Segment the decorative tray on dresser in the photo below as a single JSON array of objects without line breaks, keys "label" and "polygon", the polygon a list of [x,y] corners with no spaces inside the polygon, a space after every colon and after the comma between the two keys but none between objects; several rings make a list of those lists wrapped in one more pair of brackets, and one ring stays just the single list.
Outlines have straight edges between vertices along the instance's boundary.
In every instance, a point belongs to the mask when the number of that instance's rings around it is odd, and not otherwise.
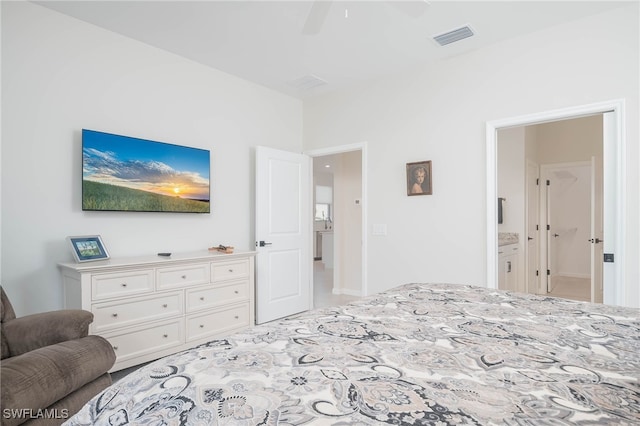
[{"label": "decorative tray on dresser", "polygon": [[117,357],[113,372],[189,348],[229,333],[254,325],[255,321],[254,276],[255,252],[236,252],[232,254],[203,251],[191,253],[177,253],[170,256],[153,256],[121,258],[85,263],[60,263],[64,292],[65,307],[71,309],[83,309],[94,313],[94,320],[90,327],[90,333],[104,336],[113,346]]}]

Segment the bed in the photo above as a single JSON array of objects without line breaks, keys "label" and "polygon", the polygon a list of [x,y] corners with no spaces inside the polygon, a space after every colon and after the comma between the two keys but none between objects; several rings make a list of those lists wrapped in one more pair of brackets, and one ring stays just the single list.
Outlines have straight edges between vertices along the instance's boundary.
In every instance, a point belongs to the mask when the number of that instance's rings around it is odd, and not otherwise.
[{"label": "bed", "polygon": [[247,330],[153,362],[127,376],[98,395],[68,421],[68,425],[122,425],[126,424],[201,425],[503,425],[635,425],[640,424],[640,329],[639,310],[512,293],[471,286],[444,284],[407,284],[344,306],[315,310]]}]

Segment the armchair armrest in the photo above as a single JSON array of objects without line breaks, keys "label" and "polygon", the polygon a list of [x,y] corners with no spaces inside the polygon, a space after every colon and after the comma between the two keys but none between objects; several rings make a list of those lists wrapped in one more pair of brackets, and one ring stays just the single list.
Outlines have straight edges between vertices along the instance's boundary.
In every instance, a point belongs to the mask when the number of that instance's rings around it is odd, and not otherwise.
[{"label": "armchair armrest", "polygon": [[3,332],[10,351],[10,356],[15,356],[43,347],[62,342],[87,337],[89,324],[93,321],[93,313],[82,310],[61,310],[30,315],[14,319],[3,324]]}]

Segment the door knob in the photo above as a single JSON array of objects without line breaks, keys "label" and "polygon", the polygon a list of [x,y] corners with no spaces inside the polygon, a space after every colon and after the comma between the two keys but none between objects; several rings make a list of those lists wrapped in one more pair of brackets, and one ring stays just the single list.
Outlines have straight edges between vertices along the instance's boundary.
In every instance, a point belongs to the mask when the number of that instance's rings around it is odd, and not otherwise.
[{"label": "door knob", "polygon": [[532,237],[528,237],[528,241],[535,239]]},{"label": "door knob", "polygon": [[264,247],[269,245],[273,245],[272,244],[271,242],[266,242],[261,240],[260,242],[259,240],[259,245],[260,247]]}]

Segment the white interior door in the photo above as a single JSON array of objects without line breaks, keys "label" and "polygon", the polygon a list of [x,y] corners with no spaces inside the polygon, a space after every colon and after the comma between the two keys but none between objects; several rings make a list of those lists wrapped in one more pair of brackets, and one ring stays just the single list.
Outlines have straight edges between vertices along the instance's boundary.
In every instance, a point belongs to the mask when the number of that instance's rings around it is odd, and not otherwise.
[{"label": "white interior door", "polygon": [[525,291],[531,293],[537,293],[540,291],[539,286],[539,272],[540,268],[539,261],[539,226],[540,221],[539,216],[539,168],[537,164],[530,161],[527,162],[526,183],[526,192],[527,206],[526,210],[527,242],[525,247],[526,253],[526,284]]},{"label": "white interior door", "polygon": [[264,147],[256,147],[256,210],[255,214],[256,228],[256,322],[259,324],[307,310],[312,306],[310,273],[311,267],[310,239],[311,201],[309,192],[310,184],[310,158],[306,155],[277,150]]},{"label": "white interior door", "polygon": [[558,234],[552,226],[553,219],[552,214],[552,206],[555,201],[553,192],[551,186],[550,174],[544,173],[543,178],[545,183],[546,205],[546,269],[545,273],[546,281],[546,292],[549,293],[553,290],[552,283],[552,277],[557,269],[556,264],[556,254],[557,248],[556,241]]},{"label": "white interior door", "polygon": [[546,169],[547,208],[548,250],[548,269],[550,270],[549,291],[552,291],[558,278],[581,279],[587,286],[591,273],[590,262],[591,264],[590,244],[592,220],[591,208],[592,204],[592,190],[591,163],[583,162],[574,162],[554,165]]}]

